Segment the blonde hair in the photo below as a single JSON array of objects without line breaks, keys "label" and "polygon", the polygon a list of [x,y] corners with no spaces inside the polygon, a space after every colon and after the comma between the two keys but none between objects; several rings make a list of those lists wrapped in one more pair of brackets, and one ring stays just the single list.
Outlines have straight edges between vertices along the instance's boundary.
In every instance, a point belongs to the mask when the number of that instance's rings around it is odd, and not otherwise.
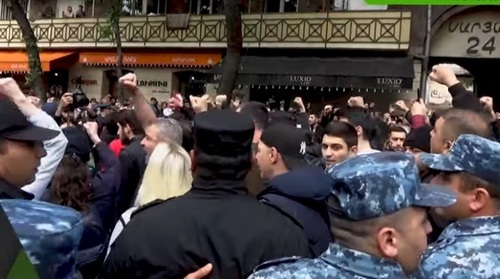
[{"label": "blonde hair", "polygon": [[156,146],[149,159],[146,170],[135,201],[135,206],[140,206],[155,200],[160,199],[164,200],[185,194],[191,187],[192,180],[191,165],[191,159],[187,152],[179,145],[175,143],[171,143],[161,142]]}]

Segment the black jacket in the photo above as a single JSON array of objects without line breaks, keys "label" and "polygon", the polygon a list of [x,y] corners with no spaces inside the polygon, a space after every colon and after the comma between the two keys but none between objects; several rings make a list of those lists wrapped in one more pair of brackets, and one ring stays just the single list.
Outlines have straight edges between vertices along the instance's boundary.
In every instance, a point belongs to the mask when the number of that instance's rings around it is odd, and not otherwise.
[{"label": "black jacket", "polygon": [[116,207],[116,202],[117,192],[120,186],[120,165],[118,159],[105,142],[101,142],[95,146],[95,152],[99,158],[98,171],[93,175],[92,182],[93,193],[92,194],[92,206],[96,209],[105,231],[109,231],[114,227],[119,216]]},{"label": "black jacket", "polygon": [[121,151],[119,156],[120,168],[120,185],[117,192],[116,209],[119,216],[129,208],[130,208],[133,202],[133,199],[143,175],[146,167],[146,154],[141,144],[142,138],[143,137],[137,136]]},{"label": "black jacket", "polygon": [[317,257],[327,250],[328,246],[333,240],[330,230],[330,224],[325,200],[331,191],[331,185],[330,178],[326,175],[322,169],[315,167],[306,167],[306,168],[294,170],[271,179],[264,190],[258,196],[259,200],[264,203],[280,209],[289,217],[292,218],[302,226],[308,239],[313,256]]},{"label": "black jacket", "polygon": [[32,200],[34,197],[34,195],[25,191],[17,187],[10,184],[6,181],[0,178],[0,199],[17,199]]},{"label": "black jacket", "polygon": [[193,188],[183,196],[162,202],[135,213],[117,240],[106,261],[100,278],[181,278],[209,263],[213,263],[213,273],[207,278],[247,278],[256,266],[269,260],[289,256],[310,257],[308,241],[300,227],[289,218],[283,216],[274,208],[264,205],[248,195],[243,182],[209,182],[196,180],[193,184]]}]

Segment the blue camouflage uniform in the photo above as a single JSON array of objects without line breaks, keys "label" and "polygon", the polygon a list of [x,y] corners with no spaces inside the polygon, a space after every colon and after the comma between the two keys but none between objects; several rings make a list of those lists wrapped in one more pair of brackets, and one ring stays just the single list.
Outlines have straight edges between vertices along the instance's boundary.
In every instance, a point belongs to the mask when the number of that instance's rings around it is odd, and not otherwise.
[{"label": "blue camouflage uniform", "polygon": [[[460,220],[449,225],[434,244],[430,245],[422,257],[419,272],[413,276],[416,278],[431,278],[435,279],[446,278],[472,278],[476,279],[495,278],[500,278],[500,216],[487,216]],[[473,135],[461,135],[455,142],[448,153],[443,155],[431,154],[420,154],[420,160],[431,169],[447,172],[466,172],[500,187],[500,143]]]},{"label": "blue camouflage uniform", "polygon": [[[334,205],[327,201],[330,213],[339,217],[356,221],[366,220],[391,214],[405,208],[413,206],[430,207],[445,207],[454,204],[457,199],[452,192],[443,187],[435,187],[425,184],[421,184],[418,170],[415,161],[411,155],[399,152],[383,152],[356,156],[332,167],[327,170],[328,175],[332,178],[332,188],[331,197],[338,200],[338,204]],[[407,277],[399,263],[389,259],[380,258],[331,243],[328,250],[317,259],[287,258],[270,261],[258,266],[249,278],[253,279],[274,278],[292,279],[296,278],[311,279],[331,278],[340,279],[384,278],[399,279]]]},{"label": "blue camouflage uniform", "polygon": [[41,279],[49,278],[52,279],[71,279],[82,278],[76,267],[75,257],[79,243],[83,233],[83,224],[81,215],[76,211],[70,208],[37,201],[15,200],[0,200],[0,203],[20,240],[28,256],[35,267]]}]

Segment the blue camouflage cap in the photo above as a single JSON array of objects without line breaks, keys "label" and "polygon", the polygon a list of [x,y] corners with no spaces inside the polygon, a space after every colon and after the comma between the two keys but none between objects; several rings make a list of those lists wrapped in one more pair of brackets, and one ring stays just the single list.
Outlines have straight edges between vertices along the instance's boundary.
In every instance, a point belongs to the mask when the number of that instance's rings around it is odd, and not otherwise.
[{"label": "blue camouflage cap", "polygon": [[43,202],[23,200],[0,200],[0,203],[22,244],[28,256],[39,274],[40,278],[64,278],[73,279],[82,278],[76,267],[76,254],[83,232],[83,223],[81,215],[76,211],[70,208]]},{"label": "blue camouflage cap", "polygon": [[421,153],[419,156],[423,164],[434,170],[449,172],[465,172],[496,185],[500,185],[500,143],[479,136],[468,134],[464,134],[459,136],[452,146],[448,153],[444,154],[435,154]]},{"label": "blue camouflage cap", "polygon": [[370,219],[391,214],[405,208],[413,206],[424,207],[446,207],[456,203],[456,197],[454,193],[444,187],[421,183],[418,169],[413,155],[400,152],[381,152],[377,153],[356,156],[332,167],[327,170],[328,175],[333,179],[332,196],[338,198],[338,205],[327,204],[333,213],[351,220],[357,221]]}]

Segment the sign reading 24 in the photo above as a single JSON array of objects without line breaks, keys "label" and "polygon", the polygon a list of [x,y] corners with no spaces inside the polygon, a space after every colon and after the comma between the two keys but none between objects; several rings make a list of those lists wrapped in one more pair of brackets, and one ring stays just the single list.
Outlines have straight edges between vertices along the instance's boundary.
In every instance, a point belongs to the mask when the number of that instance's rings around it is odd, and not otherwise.
[{"label": "sign reading 24", "polygon": [[465,52],[470,55],[475,55],[479,53],[479,52],[483,52],[487,53],[491,55],[496,49],[496,37],[492,36],[485,40],[480,40],[482,39],[476,36],[472,36],[467,39],[468,47]]}]

